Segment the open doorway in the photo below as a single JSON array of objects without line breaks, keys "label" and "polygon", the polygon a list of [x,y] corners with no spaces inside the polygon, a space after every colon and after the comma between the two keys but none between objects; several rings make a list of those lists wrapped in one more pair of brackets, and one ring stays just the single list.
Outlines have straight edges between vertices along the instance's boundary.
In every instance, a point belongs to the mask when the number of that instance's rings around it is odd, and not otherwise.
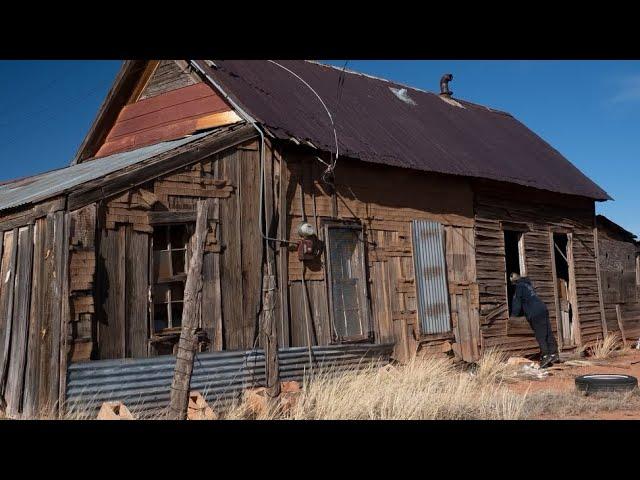
[{"label": "open doorway", "polygon": [[553,233],[553,244],[557,288],[559,300],[560,316],[559,327],[563,345],[567,347],[575,346],[575,340],[573,319],[574,315],[574,308],[572,303],[573,295],[573,282],[570,271],[570,244],[568,235],[563,233]]},{"label": "open doorway", "polygon": [[511,273],[517,273],[522,276],[526,276],[526,268],[524,252],[524,240],[523,232],[518,231],[504,230],[505,259],[506,269],[507,298],[509,310],[511,313],[513,297],[515,293],[515,286],[510,282],[509,277]]}]

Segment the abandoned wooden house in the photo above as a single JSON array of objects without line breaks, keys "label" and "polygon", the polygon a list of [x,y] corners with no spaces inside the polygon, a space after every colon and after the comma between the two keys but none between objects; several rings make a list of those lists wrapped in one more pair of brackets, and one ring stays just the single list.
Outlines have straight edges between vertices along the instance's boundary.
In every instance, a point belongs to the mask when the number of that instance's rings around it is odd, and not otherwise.
[{"label": "abandoned wooden house", "polygon": [[596,218],[600,277],[606,322],[608,331],[617,333],[627,345],[630,341],[637,341],[640,336],[640,244],[633,233],[629,232],[606,217],[598,214]]},{"label": "abandoned wooden house", "polygon": [[[309,61],[163,61],[126,61],[70,167],[0,185],[0,229],[3,233],[0,298],[1,391],[9,412],[26,415],[67,403],[124,399],[140,400],[151,408],[167,402],[180,325],[185,280],[197,200],[208,201],[210,222],[206,245],[198,353],[192,383],[208,395],[223,394],[264,376],[264,358],[260,352],[260,319],[264,312],[264,290],[273,291],[281,378],[298,378],[316,362],[357,363],[364,354],[403,362],[415,355],[449,353],[472,363],[490,346],[526,355],[538,350],[530,327],[508,322],[508,271],[530,276],[548,308],[563,349],[573,348],[600,337],[613,321],[606,313],[598,275],[595,204],[610,197],[542,139],[509,114],[453,97],[444,83],[440,95]],[[570,319],[562,317],[565,307],[572,309]]]}]

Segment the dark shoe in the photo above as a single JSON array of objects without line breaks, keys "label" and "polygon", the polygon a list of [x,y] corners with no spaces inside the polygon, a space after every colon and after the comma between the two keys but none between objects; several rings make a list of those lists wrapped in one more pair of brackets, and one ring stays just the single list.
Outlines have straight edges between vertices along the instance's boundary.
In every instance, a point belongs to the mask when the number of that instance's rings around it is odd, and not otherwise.
[{"label": "dark shoe", "polygon": [[561,361],[558,353],[554,353],[554,354],[549,355],[550,360],[552,364],[558,363]]},{"label": "dark shoe", "polygon": [[541,359],[540,364],[540,368],[542,369],[550,367],[552,364],[552,359],[553,355],[544,355]]}]

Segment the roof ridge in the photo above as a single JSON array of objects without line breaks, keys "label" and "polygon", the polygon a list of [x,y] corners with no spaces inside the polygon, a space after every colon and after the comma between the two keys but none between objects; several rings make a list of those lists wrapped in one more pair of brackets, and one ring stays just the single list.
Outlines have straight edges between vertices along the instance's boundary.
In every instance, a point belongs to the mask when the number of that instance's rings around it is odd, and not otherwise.
[{"label": "roof ridge", "polygon": [[[314,60],[304,60],[305,62],[337,70],[341,72],[343,71],[348,73],[365,77],[399,86],[405,88],[439,97],[437,93],[399,82],[357,71],[345,68],[344,69],[333,65],[327,64]],[[506,115],[513,117],[511,113],[466,100],[457,98],[455,100],[472,107],[485,109],[490,112]]]}]

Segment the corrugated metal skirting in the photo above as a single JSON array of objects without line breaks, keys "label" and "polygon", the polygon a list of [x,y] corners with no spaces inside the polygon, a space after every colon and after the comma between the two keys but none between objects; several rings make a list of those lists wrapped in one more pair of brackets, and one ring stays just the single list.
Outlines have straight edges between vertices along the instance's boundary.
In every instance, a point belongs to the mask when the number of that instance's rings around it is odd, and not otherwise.
[{"label": "corrugated metal skirting", "polygon": [[451,330],[447,282],[447,273],[445,260],[444,237],[444,230],[442,224],[434,221],[424,220],[413,220],[412,225],[412,232],[414,267],[417,295],[419,320],[422,334],[428,334],[443,333]]},{"label": "corrugated metal skirting", "polygon": [[[66,413],[81,412],[96,413],[104,401],[122,401],[133,411],[139,414],[156,411],[168,406],[175,363],[174,355],[149,358],[93,361],[71,364],[68,369],[65,409]],[[220,408],[228,405],[240,396],[244,388],[264,385],[265,358],[262,350],[247,351],[202,353],[196,356],[190,389],[200,391],[209,403]],[[314,368],[333,366],[337,370],[367,365],[372,362],[382,365],[388,361],[392,350],[392,345],[358,344],[311,348]],[[305,347],[283,349],[279,351],[280,374],[282,380],[302,380],[305,374],[310,372],[309,350]]]}]

